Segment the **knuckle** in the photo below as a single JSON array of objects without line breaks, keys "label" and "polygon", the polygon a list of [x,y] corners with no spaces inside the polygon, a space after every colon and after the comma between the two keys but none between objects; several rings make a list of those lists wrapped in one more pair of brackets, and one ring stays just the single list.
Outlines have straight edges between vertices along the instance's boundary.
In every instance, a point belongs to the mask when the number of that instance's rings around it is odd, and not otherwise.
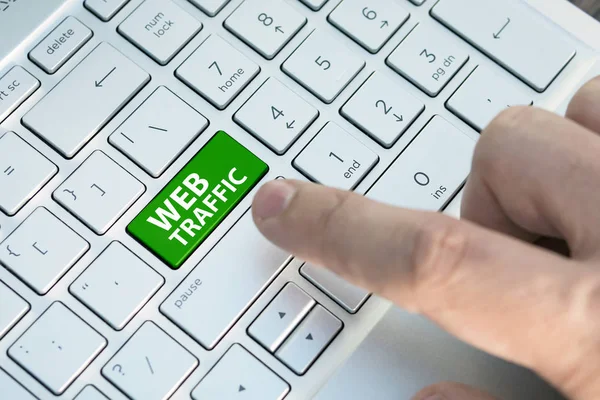
[{"label": "knuckle", "polygon": [[350,192],[336,190],[333,193],[334,198],[331,205],[321,217],[320,241],[321,245],[320,254],[322,254],[329,267],[336,269],[345,267],[348,263],[345,251],[339,251],[343,244],[342,241],[345,236],[346,224],[353,213],[353,194]]},{"label": "knuckle", "polygon": [[429,218],[426,218],[417,231],[411,259],[411,266],[414,287],[420,306],[426,307],[426,300],[420,300],[431,298],[430,294],[440,295],[445,293],[449,293],[450,289],[460,283],[465,275],[464,263],[469,241],[466,231],[458,221],[437,215],[433,215]]}]

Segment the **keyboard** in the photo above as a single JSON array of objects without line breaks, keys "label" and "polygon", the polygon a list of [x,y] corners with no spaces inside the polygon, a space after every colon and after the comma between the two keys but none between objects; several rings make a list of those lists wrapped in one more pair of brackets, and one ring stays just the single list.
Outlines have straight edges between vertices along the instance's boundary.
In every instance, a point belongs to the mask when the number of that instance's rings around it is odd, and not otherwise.
[{"label": "keyboard", "polygon": [[441,212],[461,189],[469,173],[472,154],[480,133],[499,111],[515,105],[539,105],[552,109],[593,53],[519,0],[51,0],[28,7],[28,0],[0,1],[0,256],[0,397],[8,399],[221,399],[310,399],[385,313],[390,304],[322,269],[293,257],[262,238],[252,221],[249,204],[259,186],[273,179],[301,179],[356,192],[395,206]]}]

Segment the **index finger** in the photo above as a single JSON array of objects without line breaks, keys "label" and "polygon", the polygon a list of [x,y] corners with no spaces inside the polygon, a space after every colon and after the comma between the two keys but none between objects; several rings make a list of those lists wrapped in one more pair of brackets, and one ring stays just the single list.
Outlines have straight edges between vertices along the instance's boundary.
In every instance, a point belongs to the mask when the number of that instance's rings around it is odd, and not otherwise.
[{"label": "index finger", "polygon": [[[600,286],[598,277],[582,266],[562,257],[464,221],[458,221],[440,214],[400,209],[377,203],[358,195],[312,184],[292,181],[277,181],[263,186],[255,198],[253,210],[257,226],[268,239],[297,256],[318,265],[326,266],[350,281],[391,300],[403,308],[424,314],[458,337],[486,351],[536,370],[550,380],[560,383],[579,365],[585,354],[580,354],[578,359],[565,360],[564,349],[572,346],[573,339],[590,330],[583,320],[567,321],[573,309],[580,307],[581,298]],[[547,363],[559,358],[563,363]],[[540,342],[541,337],[553,339]]]}]

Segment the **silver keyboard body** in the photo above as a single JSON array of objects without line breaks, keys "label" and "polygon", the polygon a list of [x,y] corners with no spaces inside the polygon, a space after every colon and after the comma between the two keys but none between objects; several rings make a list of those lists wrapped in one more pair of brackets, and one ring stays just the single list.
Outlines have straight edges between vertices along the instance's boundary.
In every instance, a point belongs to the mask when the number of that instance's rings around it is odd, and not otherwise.
[{"label": "silver keyboard body", "polygon": [[[199,363],[173,395],[172,399],[189,399],[191,392],[232,345],[239,343],[292,387],[285,399],[305,399],[313,397],[333,373],[355,350],[390,307],[389,303],[376,297],[369,298],[356,314],[350,314],[298,273],[303,261],[293,259],[252,305],[214,349],[208,351],[159,312],[159,306],[249,208],[254,190],[230,214],[179,270],[171,270],[125,232],[126,226],[152,198],[207,142],[216,130],[224,130],[270,166],[269,173],[261,182],[279,177],[306,179],[293,165],[293,161],[327,122],[334,122],[359,139],[378,155],[379,161],[354,190],[360,193],[367,191],[431,119],[435,115],[439,115],[476,142],[479,133],[448,110],[444,104],[477,66],[488,68],[526,89],[535,104],[551,110],[564,111],[564,104],[597,60],[593,50],[565,33],[577,54],[546,91],[537,94],[504,69],[432,18],[429,13],[436,1],[428,0],[419,7],[406,0],[396,0],[411,16],[377,54],[370,54],[330,23],[326,18],[340,1],[329,0],[320,11],[314,12],[298,1],[285,0],[308,21],[273,59],[268,61],[223,27],[223,22],[243,1],[231,0],[214,18],[210,18],[187,0],[172,1],[204,24],[202,30],[163,68],[117,32],[117,27],[143,0],[131,0],[108,22],[103,22],[82,6],[81,1],[67,1],[7,57],[0,60],[0,77],[16,64],[22,66],[40,81],[41,87],[1,124],[2,131],[14,131],[58,167],[58,173],[14,217],[0,212],[0,243],[38,207],[45,207],[89,243],[89,251],[43,296],[38,295],[7,269],[0,266],[0,280],[30,304],[30,310],[0,341],[0,367],[41,400],[55,398],[51,392],[9,357],[7,351],[53,302],[60,301],[106,339],[107,345],[60,397],[72,399],[88,384],[94,385],[111,399],[126,399],[125,395],[100,374],[101,370],[145,321],[152,321],[196,357]],[[21,118],[101,42],[108,42],[151,76],[151,81],[92,139],[71,159],[66,159],[21,124]],[[108,142],[108,137],[154,90],[163,84],[198,111],[210,122],[209,128],[189,145],[160,178],[154,179]],[[305,375],[299,376],[274,357],[246,333],[248,327],[288,282],[293,282],[343,322],[343,330]],[[69,292],[69,287],[112,241],[120,241],[164,278],[164,284],[122,330],[116,331]],[[52,193],[95,150],[101,150],[144,184],[147,190],[103,236],[97,235],[52,198]],[[234,122],[232,116],[268,78],[275,77],[319,111],[319,117],[282,156],[277,155]],[[376,69],[392,80],[427,106],[390,150],[381,146],[360,131],[340,114],[339,110]],[[174,72],[210,34],[217,33],[261,68],[260,74],[221,112],[174,76]],[[331,104],[325,104],[282,71],[281,66],[313,29],[327,32],[345,45],[367,64]],[[468,49],[469,59],[436,98],[431,98],[390,68],[384,61],[417,24],[445,36]],[[74,16],[93,32],[93,37],[53,75],[46,74],[28,58],[28,53],[67,16]],[[228,293],[213,299],[215,310],[228,299]],[[64,99],[63,111],[69,114],[69,99]]]}]

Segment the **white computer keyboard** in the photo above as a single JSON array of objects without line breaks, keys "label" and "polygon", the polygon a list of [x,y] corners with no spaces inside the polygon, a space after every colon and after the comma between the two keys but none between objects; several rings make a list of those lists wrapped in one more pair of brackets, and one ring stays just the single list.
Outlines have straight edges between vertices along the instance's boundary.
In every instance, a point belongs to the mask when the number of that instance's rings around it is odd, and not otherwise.
[{"label": "white computer keyboard", "polygon": [[589,60],[591,52],[518,0],[374,0],[51,0],[33,4],[32,0],[0,1],[0,10],[15,12],[11,35],[0,52],[0,204],[0,398],[155,399],[308,399],[371,329],[388,306],[386,302],[272,246],[256,230],[248,208],[258,185],[275,178],[304,179],[365,194],[371,198],[398,206],[441,211],[463,186],[478,135],[497,113],[513,105],[544,104],[571,85],[579,67]]}]

